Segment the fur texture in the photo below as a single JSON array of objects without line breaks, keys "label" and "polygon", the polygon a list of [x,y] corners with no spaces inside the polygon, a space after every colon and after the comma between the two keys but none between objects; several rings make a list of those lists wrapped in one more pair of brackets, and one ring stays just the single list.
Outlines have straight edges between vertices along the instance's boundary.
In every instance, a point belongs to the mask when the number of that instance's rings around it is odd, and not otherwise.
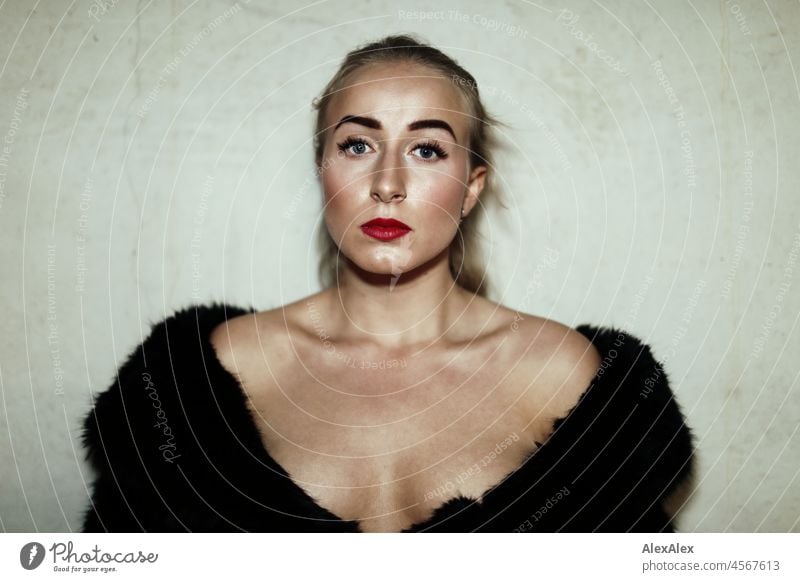
[{"label": "fur texture", "polygon": [[[111,387],[99,395],[84,422],[83,442],[96,477],[82,529],[86,532],[194,531],[199,532],[360,532],[357,521],[344,521],[315,503],[266,452],[238,381],[222,367],[208,339],[212,329],[223,320],[254,310],[215,303],[189,307],[154,325],[149,337],[128,356]],[[555,423],[555,432],[499,485],[485,494],[483,503],[461,496],[443,503],[430,519],[404,531],[480,532],[673,532],[675,527],[662,508],[664,499],[693,473],[693,437],[671,392],[666,375],[646,344],[621,330],[582,325],[576,329],[594,342],[604,361],[574,409]]]}]

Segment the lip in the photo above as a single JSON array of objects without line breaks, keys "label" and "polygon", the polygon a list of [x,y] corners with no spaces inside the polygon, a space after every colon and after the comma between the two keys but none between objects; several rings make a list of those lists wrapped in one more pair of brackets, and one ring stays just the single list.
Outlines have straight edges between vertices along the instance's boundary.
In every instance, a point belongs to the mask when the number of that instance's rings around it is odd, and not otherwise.
[{"label": "lip", "polygon": [[361,225],[362,231],[367,235],[380,240],[392,240],[403,236],[412,230],[409,226],[402,222],[391,218],[375,218]]}]

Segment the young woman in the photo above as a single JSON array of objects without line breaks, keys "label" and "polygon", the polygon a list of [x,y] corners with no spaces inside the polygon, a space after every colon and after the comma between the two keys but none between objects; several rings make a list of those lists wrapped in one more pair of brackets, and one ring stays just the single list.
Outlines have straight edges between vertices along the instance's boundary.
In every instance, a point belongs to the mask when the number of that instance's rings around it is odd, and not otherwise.
[{"label": "young woman", "polygon": [[691,475],[692,436],[670,390],[665,373],[644,343],[621,330],[584,325],[574,329],[552,320],[518,312],[488,300],[477,241],[476,220],[493,192],[493,120],[483,107],[474,77],[441,52],[406,35],[389,37],[351,52],[317,101],[315,156],[324,197],[323,291],[292,304],[261,312],[225,304],[195,305],[161,321],[121,367],[116,382],[100,396],[85,423],[85,442],[97,476],[83,531],[674,531],[667,498]]}]

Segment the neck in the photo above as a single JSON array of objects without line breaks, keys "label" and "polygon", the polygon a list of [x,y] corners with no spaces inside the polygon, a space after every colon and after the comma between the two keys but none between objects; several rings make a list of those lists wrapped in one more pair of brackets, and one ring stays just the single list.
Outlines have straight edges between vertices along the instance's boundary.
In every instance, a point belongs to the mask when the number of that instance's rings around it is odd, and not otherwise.
[{"label": "neck", "polygon": [[411,271],[396,276],[371,273],[364,271],[349,261],[340,278],[338,288],[334,288],[331,306],[334,326],[339,337],[358,338],[369,338],[370,343],[390,348],[397,348],[440,340],[450,335],[459,319],[464,317],[470,301],[474,295],[455,284],[448,265],[448,248],[440,255]]}]

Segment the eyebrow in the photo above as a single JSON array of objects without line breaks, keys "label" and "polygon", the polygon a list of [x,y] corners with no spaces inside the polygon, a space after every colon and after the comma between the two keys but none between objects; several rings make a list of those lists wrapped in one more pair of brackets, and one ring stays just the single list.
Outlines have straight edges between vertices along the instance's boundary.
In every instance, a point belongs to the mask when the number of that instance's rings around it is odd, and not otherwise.
[{"label": "eyebrow", "polygon": [[[410,123],[407,128],[411,131],[428,128],[437,129],[442,129],[448,132],[453,136],[453,140],[457,143],[455,134],[451,126],[445,121],[438,119],[422,119]],[[372,129],[381,130],[383,127],[379,120],[369,117],[350,115],[346,115],[340,119],[334,128],[334,131],[342,125],[346,123],[355,123]]]}]

